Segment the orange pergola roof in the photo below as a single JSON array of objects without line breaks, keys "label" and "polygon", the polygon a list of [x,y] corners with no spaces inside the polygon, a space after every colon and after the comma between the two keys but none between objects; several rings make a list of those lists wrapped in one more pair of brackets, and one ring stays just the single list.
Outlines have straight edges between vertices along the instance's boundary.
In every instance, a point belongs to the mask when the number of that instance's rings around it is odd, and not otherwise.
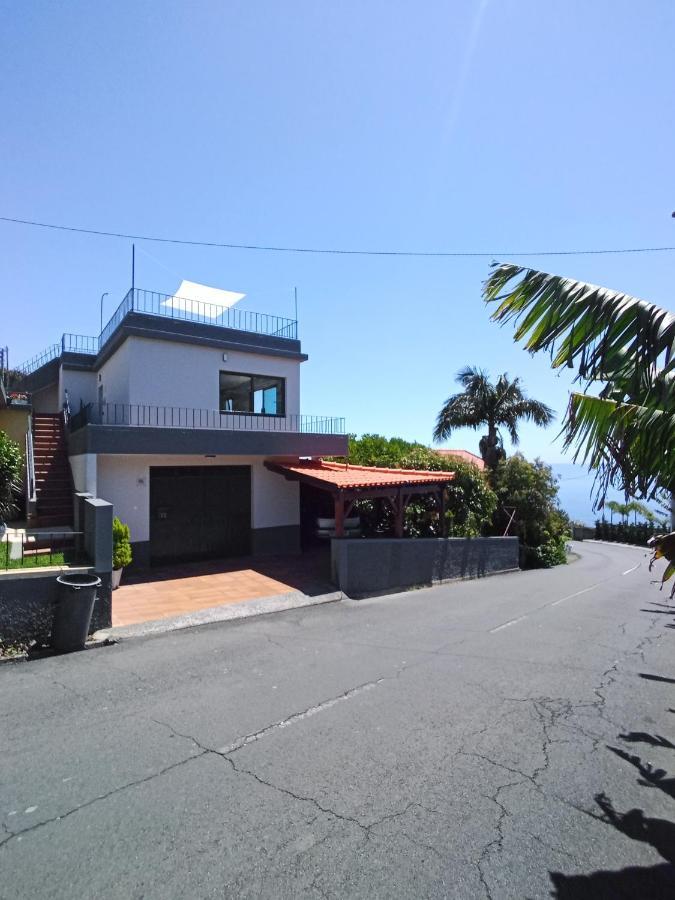
[{"label": "orange pergola roof", "polygon": [[414,470],[359,466],[320,460],[301,460],[294,461],[281,460],[268,462],[268,467],[283,474],[312,482],[318,486],[324,486],[328,490],[353,490],[426,485],[438,485],[454,480],[454,472],[442,471]]}]

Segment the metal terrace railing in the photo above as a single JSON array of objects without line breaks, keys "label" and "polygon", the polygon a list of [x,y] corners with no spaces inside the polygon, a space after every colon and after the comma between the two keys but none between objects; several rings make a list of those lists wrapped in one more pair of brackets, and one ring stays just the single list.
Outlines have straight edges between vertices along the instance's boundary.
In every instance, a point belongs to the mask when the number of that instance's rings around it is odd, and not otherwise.
[{"label": "metal terrace railing", "polygon": [[62,350],[65,352],[75,352],[89,354],[97,354],[99,347],[98,337],[72,334],[64,334],[62,337]]},{"label": "metal terrace railing", "polygon": [[105,403],[90,403],[70,417],[70,430],[75,431],[89,424],[95,425],[224,430],[243,431],[247,430],[338,435],[345,434],[345,418],[302,415],[275,416],[256,414],[234,413],[202,408]]},{"label": "metal terrace railing", "polygon": [[216,327],[292,340],[298,340],[298,320],[236,308],[226,308],[220,305],[177,297],[173,295],[135,288],[130,289],[98,337],[67,333],[62,335],[61,342],[53,344],[17,368],[20,372],[29,374],[66,352],[72,352],[96,355],[107,342],[128,314],[135,312],[156,317],[211,325]]},{"label": "metal terrace railing", "polygon": [[225,308],[219,305],[136,288],[130,289],[99,336],[99,347],[103,347],[126,316],[131,312],[135,312],[158,317],[198,323],[247,332],[296,340],[298,335],[297,320],[235,308]]},{"label": "metal terrace railing", "polygon": [[52,360],[60,357],[64,352],[70,352],[94,355],[98,354],[98,338],[91,336],[63,333],[60,343],[54,343],[28,361],[18,366],[18,371],[28,375]]}]

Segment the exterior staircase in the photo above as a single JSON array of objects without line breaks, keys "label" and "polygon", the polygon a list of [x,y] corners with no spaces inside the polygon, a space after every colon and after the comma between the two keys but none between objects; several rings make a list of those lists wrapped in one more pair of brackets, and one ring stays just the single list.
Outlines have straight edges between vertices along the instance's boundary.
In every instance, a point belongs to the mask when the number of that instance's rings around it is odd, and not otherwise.
[{"label": "exterior staircase", "polygon": [[36,492],[36,517],[31,524],[37,527],[64,526],[73,526],[73,496],[72,479],[68,457],[63,419],[60,414],[33,414],[33,437]]}]

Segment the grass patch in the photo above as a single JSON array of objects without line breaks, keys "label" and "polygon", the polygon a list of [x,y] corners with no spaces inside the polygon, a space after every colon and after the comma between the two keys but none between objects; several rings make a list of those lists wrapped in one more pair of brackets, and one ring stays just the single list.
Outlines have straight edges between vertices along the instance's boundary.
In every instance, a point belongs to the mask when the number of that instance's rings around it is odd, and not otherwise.
[{"label": "grass patch", "polygon": [[29,555],[16,559],[11,559],[7,553],[0,553],[0,570],[29,569],[52,566],[64,566],[70,563],[72,554],[65,551],[55,551],[51,553],[41,553],[34,555]]}]

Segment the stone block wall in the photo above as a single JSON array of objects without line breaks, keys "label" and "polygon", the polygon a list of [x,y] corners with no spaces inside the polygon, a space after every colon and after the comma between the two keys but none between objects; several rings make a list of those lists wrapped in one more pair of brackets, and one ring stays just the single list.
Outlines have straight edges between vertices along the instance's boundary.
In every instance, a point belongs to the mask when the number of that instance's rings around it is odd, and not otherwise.
[{"label": "stone block wall", "polygon": [[410,587],[430,585],[461,578],[473,578],[518,569],[519,561],[519,542],[517,537],[487,537],[489,538],[337,539],[332,540],[332,572],[335,583],[350,597],[389,592]]}]

